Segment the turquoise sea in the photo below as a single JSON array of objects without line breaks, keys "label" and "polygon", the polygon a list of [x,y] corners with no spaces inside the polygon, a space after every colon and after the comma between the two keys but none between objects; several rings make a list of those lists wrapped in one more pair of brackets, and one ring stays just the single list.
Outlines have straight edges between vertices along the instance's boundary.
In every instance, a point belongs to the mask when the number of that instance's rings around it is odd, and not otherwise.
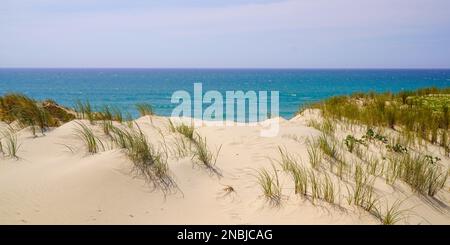
[{"label": "turquoise sea", "polygon": [[94,107],[106,104],[117,106],[135,115],[134,104],[138,102],[148,102],[153,106],[157,114],[170,116],[172,109],[177,105],[170,102],[172,93],[177,90],[186,90],[192,92],[194,83],[199,82],[203,83],[203,92],[210,90],[219,90],[225,97],[225,91],[232,90],[253,91],[269,91],[276,90],[280,92],[280,115],[286,118],[291,118],[301,105],[323,99],[335,95],[348,94],[359,91],[391,91],[395,92],[429,86],[444,87],[450,87],[450,70],[418,70],[396,69],[389,70],[379,69],[231,69],[27,69],[10,69],[2,68],[0,72],[0,95],[10,92],[20,92],[37,99],[51,98],[63,105],[72,106],[77,99],[88,99]]}]

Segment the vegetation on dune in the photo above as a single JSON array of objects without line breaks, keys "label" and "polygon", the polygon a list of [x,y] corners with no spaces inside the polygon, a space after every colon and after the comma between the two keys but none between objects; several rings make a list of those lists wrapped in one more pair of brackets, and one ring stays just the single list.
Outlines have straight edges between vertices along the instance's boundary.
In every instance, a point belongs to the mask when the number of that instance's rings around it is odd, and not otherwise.
[{"label": "vegetation on dune", "polygon": [[8,129],[1,130],[0,133],[0,152],[3,156],[15,159],[19,158],[17,154],[21,145],[18,142],[17,136],[15,131],[11,128],[6,128]]},{"label": "vegetation on dune", "polygon": [[[123,114],[119,107],[105,105],[97,112],[93,113],[89,111],[90,109],[86,112],[85,112],[87,116],[83,119],[95,120],[99,120],[106,121],[104,120],[112,121],[116,121],[121,123],[123,120]],[[91,108],[89,104],[86,104],[87,108]]]},{"label": "vegetation on dune", "polygon": [[309,106],[309,108],[315,108],[320,109],[324,118],[329,119],[333,119],[346,120],[351,122],[360,123],[371,126],[375,126],[388,127],[395,130],[400,130],[406,132],[413,132],[423,139],[433,143],[438,143],[448,150],[448,132],[450,121],[450,115],[449,111],[450,101],[450,88],[439,89],[437,88],[427,88],[414,91],[403,91],[397,94],[389,93],[356,93],[349,96],[336,96]]},{"label": "vegetation on dune", "polygon": [[92,124],[94,120],[94,113],[92,109],[92,107],[89,101],[86,101],[84,102],[80,100],[77,100],[75,104],[75,111],[77,114],[77,118],[80,119],[87,119]]},{"label": "vegetation on dune", "polygon": [[393,225],[397,223],[406,217],[409,210],[400,209],[403,201],[397,200],[390,206],[387,206],[385,211],[384,213],[379,210],[376,210],[376,212],[375,216],[379,218],[379,219],[383,225]]},{"label": "vegetation on dune", "polygon": [[109,132],[110,137],[113,143],[118,147],[125,150],[127,156],[134,165],[134,171],[137,175],[142,177],[151,183],[165,191],[175,186],[175,184],[169,174],[168,157],[167,152],[159,149],[149,142],[146,136],[138,126],[131,128],[115,127],[117,126],[110,125]]},{"label": "vegetation on dune", "polygon": [[[131,121],[132,119],[131,114],[124,114],[119,107],[106,105],[99,108],[95,109],[88,100],[84,101],[80,100],[76,100],[74,108],[67,108],[57,104],[56,102],[50,99],[42,101],[37,101],[23,94],[17,93],[8,93],[0,97],[0,120],[9,123],[16,121],[20,122],[22,125],[31,127],[34,135],[37,128],[43,133],[50,127],[55,127],[75,119],[84,119],[93,124],[97,121],[114,121],[122,123],[125,119]],[[144,103],[137,103],[136,108],[141,115],[155,115],[151,105]]]},{"label": "vegetation on dune", "polygon": [[273,205],[279,205],[281,201],[282,195],[281,185],[280,183],[278,174],[276,169],[275,166],[272,166],[272,172],[269,172],[269,171],[265,169],[261,169],[257,171],[257,179],[258,183],[260,186],[265,198]]},{"label": "vegetation on dune", "polygon": [[[296,193],[332,202],[332,195],[325,195],[334,192],[329,171],[339,177],[337,186],[347,186],[347,204],[362,208],[378,219],[383,224],[395,224],[406,218],[407,211],[400,208],[402,202],[397,200],[389,207],[387,198],[376,193],[374,186],[376,181],[383,179],[394,188],[404,188],[396,183],[401,182],[408,184],[412,191],[420,195],[437,198],[437,193],[446,188],[449,171],[447,166],[441,163],[441,156],[448,158],[450,151],[448,135],[450,116],[449,111],[450,101],[450,89],[427,88],[414,91],[404,91],[396,94],[388,93],[359,93],[348,96],[336,96],[309,106],[310,109],[319,109],[321,113],[319,117],[310,119],[309,125],[322,132],[320,136],[306,140],[308,155],[313,170],[308,170],[296,164],[291,164],[289,154],[282,152],[283,167],[293,177]],[[317,165],[322,166],[319,174]],[[320,175],[328,176],[321,179]]]},{"label": "vegetation on dune", "polygon": [[75,135],[81,139],[86,147],[88,153],[94,154],[99,152],[100,151],[105,149],[103,142],[94,134],[93,130],[84,124],[79,122],[77,122],[77,123],[79,127],[75,129]]},{"label": "vegetation on dune", "polygon": [[220,147],[214,152],[209,149],[207,145],[206,137],[203,137],[197,134],[194,138],[193,145],[193,154],[192,159],[196,162],[210,169],[219,174],[215,168],[216,167],[214,167],[217,161],[218,155],[220,151],[222,146],[218,146]]},{"label": "vegetation on dune", "polygon": [[42,102],[38,102],[22,94],[14,93],[10,93],[0,97],[0,120],[9,123],[16,121],[20,122],[23,125],[31,128],[33,135],[36,135],[36,129],[39,129],[42,134],[50,127],[58,126],[62,123],[72,120],[75,116],[71,114],[66,109],[49,100]]},{"label": "vegetation on dune", "polygon": [[[290,177],[294,193],[313,202],[317,200],[340,206],[342,197],[346,198],[348,204],[365,210],[377,218],[383,224],[395,224],[404,219],[406,211],[400,208],[402,202],[396,200],[391,206],[382,204],[385,199],[376,193],[375,182],[381,180],[394,187],[399,181],[418,195],[439,198],[438,193],[445,188],[449,171],[442,162],[446,163],[450,152],[449,130],[450,118],[450,88],[444,89],[429,88],[415,91],[404,91],[396,94],[388,93],[372,93],[333,97],[310,106],[321,110],[322,117],[309,121],[311,126],[321,131],[319,136],[306,139],[305,153],[309,164],[302,164],[302,159],[291,153],[285,148],[278,147],[280,155],[279,165],[286,175]],[[173,133],[174,141],[173,148],[167,148],[165,141],[163,147],[156,147],[133,121],[130,114],[124,114],[118,107],[104,106],[96,111],[88,101],[78,101],[73,111],[58,105],[50,100],[39,102],[20,94],[6,94],[0,98],[0,120],[8,123],[17,122],[32,129],[35,135],[38,128],[42,134],[49,128],[74,119],[87,119],[93,126],[78,122],[75,133],[83,142],[87,151],[92,154],[105,150],[104,142],[109,141],[112,145],[121,149],[132,163],[134,172],[164,190],[176,186],[169,173],[169,149],[175,158],[191,157],[192,162],[204,167],[220,175],[215,166],[221,147],[213,152],[208,146],[206,138],[197,133],[193,125],[175,124],[169,119],[169,131]],[[256,178],[266,199],[276,205],[280,204],[282,197],[281,179],[274,164],[271,170],[261,169],[256,172]],[[20,147],[15,130],[10,129],[0,132],[0,154],[4,157],[17,158]],[[141,116],[154,115],[152,107],[147,104],[137,104],[136,108]],[[104,131],[102,140],[95,133],[94,128]],[[438,151],[427,149],[429,145],[436,147]],[[347,190],[347,195],[341,193],[341,187]],[[350,125],[343,134],[343,125]],[[357,131],[351,125],[357,125]]]},{"label": "vegetation on dune", "polygon": [[172,132],[177,132],[184,136],[188,139],[192,141],[194,141],[194,133],[195,129],[193,125],[187,125],[183,123],[176,125],[169,119],[169,130]]},{"label": "vegetation on dune", "polygon": [[149,104],[145,103],[138,103],[137,105],[136,103],[136,108],[140,114],[141,116],[145,116],[150,115],[148,116],[154,115],[153,107]]}]

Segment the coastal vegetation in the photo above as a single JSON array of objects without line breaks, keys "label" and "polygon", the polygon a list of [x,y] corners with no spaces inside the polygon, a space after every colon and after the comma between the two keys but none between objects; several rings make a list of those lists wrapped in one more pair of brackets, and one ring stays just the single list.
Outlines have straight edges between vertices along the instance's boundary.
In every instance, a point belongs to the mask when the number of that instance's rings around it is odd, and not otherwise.
[{"label": "coastal vegetation", "polygon": [[[414,91],[403,91],[399,93],[357,93],[346,96],[336,96],[308,106],[301,111],[307,119],[307,126],[314,128],[316,133],[303,138],[292,136],[297,147],[280,145],[270,150],[277,150],[278,155],[269,157],[271,164],[269,168],[259,167],[253,175],[264,197],[270,204],[278,206],[292,195],[318,206],[328,206],[342,210],[358,210],[374,218],[379,223],[388,225],[407,222],[410,206],[405,200],[413,195],[440,206],[442,194],[448,190],[448,160],[450,152],[449,126],[450,122],[450,89],[427,88]],[[61,106],[52,100],[37,101],[22,94],[11,93],[0,97],[0,120],[8,125],[0,133],[0,153],[2,158],[19,159],[21,146],[18,132],[22,129],[30,130],[33,136],[43,135],[51,129],[71,121],[74,125],[73,133],[91,158],[102,151],[117,150],[130,162],[131,172],[164,192],[177,187],[169,166],[170,161],[184,159],[223,177],[216,164],[222,145],[214,150],[207,142],[207,138],[191,124],[164,119],[158,128],[154,124],[154,120],[134,120],[129,113],[122,111],[117,107],[106,105],[96,108],[87,101],[77,101],[73,109]],[[135,106],[141,116],[155,116],[152,105],[142,103]],[[391,190],[392,195],[386,196],[380,185]],[[67,146],[73,154],[77,149]],[[147,131],[155,129],[157,136]],[[240,191],[233,188],[233,192]]]},{"label": "coastal vegetation", "polygon": [[[366,125],[370,127],[386,127],[396,131],[399,131],[406,135],[411,134],[433,144],[437,144],[441,146],[449,153],[449,146],[448,133],[450,122],[450,88],[426,88],[413,91],[404,91],[397,93],[377,93],[373,92],[367,93],[357,93],[347,96],[336,96],[314,104],[309,106],[309,109],[313,108],[321,110],[321,114],[326,120],[325,122],[332,120],[344,120],[350,123],[358,123]],[[323,123],[324,128],[329,124]]]},{"label": "coastal vegetation", "polygon": [[41,103],[22,94],[14,93],[10,93],[0,97],[0,121],[11,123],[16,121],[25,127],[30,127],[32,132],[36,137],[36,130],[39,130],[43,135],[49,127],[56,127],[75,118],[67,109],[58,105],[54,102],[50,100],[46,100]]},{"label": "coastal vegetation", "polygon": [[[376,182],[381,180],[396,189],[400,187],[399,182],[405,183],[416,194],[434,200],[440,191],[445,190],[449,172],[448,166],[441,164],[441,157],[449,158],[449,142],[448,135],[450,116],[448,109],[450,105],[450,89],[426,88],[413,91],[403,91],[399,93],[357,93],[346,96],[336,96],[308,106],[299,111],[300,114],[315,115],[312,111],[320,112],[315,116],[310,116],[308,125],[320,131],[320,134],[305,141],[309,166],[302,164],[283,148],[279,148],[281,169],[290,174],[295,193],[311,200],[317,199],[330,203],[337,201],[340,206],[345,205],[340,202],[341,198],[347,199],[347,205],[352,205],[366,211],[384,224],[394,224],[404,220],[409,216],[408,209],[405,209],[403,201],[399,199],[389,201],[375,190]],[[342,193],[340,189],[346,189],[348,193]]]}]

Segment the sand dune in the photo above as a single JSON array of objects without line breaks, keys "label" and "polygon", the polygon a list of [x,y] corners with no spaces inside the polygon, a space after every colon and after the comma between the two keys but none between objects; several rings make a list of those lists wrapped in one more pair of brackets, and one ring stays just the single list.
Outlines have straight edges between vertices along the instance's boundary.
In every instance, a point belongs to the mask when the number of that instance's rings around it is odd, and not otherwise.
[{"label": "sand dune", "polygon": [[[221,148],[216,165],[222,177],[193,162],[190,157],[179,159],[169,157],[170,173],[179,188],[165,194],[159,190],[155,190],[141,178],[131,172],[132,164],[121,150],[107,143],[106,150],[96,154],[87,154],[82,143],[74,133],[78,121],[72,121],[49,131],[45,135],[34,138],[28,129],[23,129],[18,133],[21,146],[18,153],[19,159],[0,158],[0,224],[7,224],[380,224],[377,219],[363,210],[349,205],[342,197],[337,206],[318,201],[312,202],[294,194],[291,178],[279,169],[283,196],[280,206],[270,205],[265,199],[255,177],[255,170],[263,167],[270,168],[272,162],[280,158],[278,146],[284,147],[301,159],[301,163],[307,165],[308,159],[305,139],[319,135],[320,131],[308,126],[308,118],[316,116],[313,112],[288,120],[282,120],[278,137],[264,138],[259,136],[261,126],[235,126],[231,127],[211,126],[198,127],[196,131],[207,139],[208,146],[212,149]],[[438,193],[435,200],[421,197],[405,185],[399,184],[397,190],[378,179],[375,183],[376,192],[387,200],[406,199],[401,205],[410,210],[409,216],[400,222],[412,224],[450,224],[450,217],[447,211],[450,199],[448,185]],[[177,135],[169,131],[167,117],[146,116],[135,121],[153,144],[158,146],[165,142],[170,148]],[[98,135],[103,135],[100,125],[92,126]],[[442,156],[442,163],[448,166],[450,159]],[[224,189],[229,186],[233,188],[233,193]],[[105,136],[101,136],[104,142],[109,142]],[[0,127],[6,128],[6,124],[1,123]]]}]

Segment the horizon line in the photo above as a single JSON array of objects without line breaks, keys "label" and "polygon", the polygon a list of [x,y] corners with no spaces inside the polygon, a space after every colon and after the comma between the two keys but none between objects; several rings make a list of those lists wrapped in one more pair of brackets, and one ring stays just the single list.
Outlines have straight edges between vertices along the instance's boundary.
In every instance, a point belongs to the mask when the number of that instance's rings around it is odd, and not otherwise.
[{"label": "horizon line", "polygon": [[313,67],[309,68],[305,67],[0,67],[0,69],[150,69],[173,70],[177,69],[182,70],[213,70],[217,69],[228,70],[450,70],[450,67],[435,67],[437,68],[429,67],[411,67],[407,68],[403,67]]}]

